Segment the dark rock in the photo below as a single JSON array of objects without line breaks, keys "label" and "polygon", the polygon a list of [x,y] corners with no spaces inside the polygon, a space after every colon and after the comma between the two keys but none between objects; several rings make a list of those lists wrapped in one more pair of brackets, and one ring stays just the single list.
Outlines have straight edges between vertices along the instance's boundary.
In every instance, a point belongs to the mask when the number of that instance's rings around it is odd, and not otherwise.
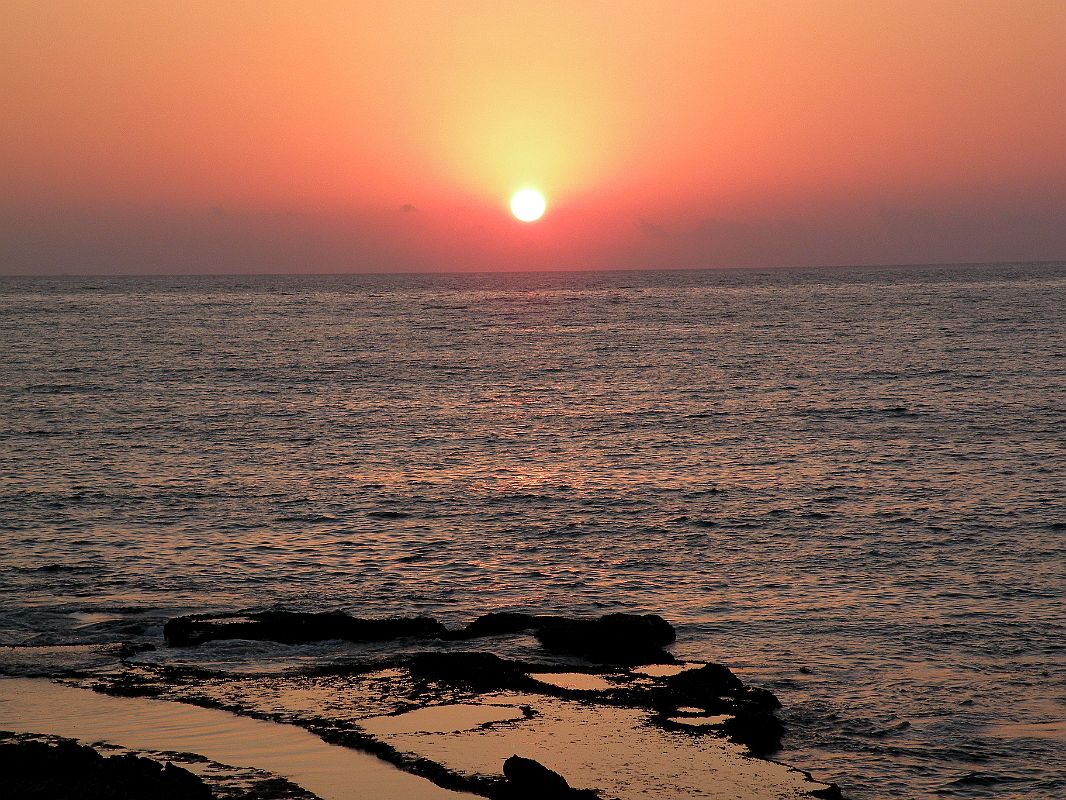
[{"label": "dark rock", "polygon": [[173,618],[164,625],[164,636],[170,646],[190,646],[213,640],[230,639],[266,640],[290,644],[335,639],[357,642],[386,641],[404,637],[438,638],[448,632],[440,622],[426,617],[381,619],[377,620],[357,618],[340,612],[312,613],[276,611],[245,614],[195,615]]},{"label": "dark rock", "polygon": [[611,614],[595,619],[577,619],[551,615],[537,615],[515,612],[493,612],[477,618],[461,630],[449,633],[446,638],[461,639],[508,635],[532,630],[543,646],[553,652],[579,656],[603,663],[629,664],[670,662],[673,658],[661,649],[675,640],[675,634],[671,625],[658,615]]},{"label": "dark rock", "polygon": [[665,678],[661,689],[653,693],[653,703],[664,716],[673,712],[679,706],[695,706],[712,713],[723,713],[732,716],[721,727],[733,741],[746,745],[753,753],[761,755],[780,750],[784,727],[772,712],[782,706],[773,692],[762,688],[748,688],[725,666],[712,663]]},{"label": "dark rock", "polygon": [[556,620],[561,618],[513,612],[493,612],[478,617],[463,629],[454,634],[455,638],[463,639],[502,635],[509,635],[539,628],[551,620]]},{"label": "dark rock", "polygon": [[781,708],[782,706],[778,698],[770,690],[760,687],[748,687],[740,697],[745,706],[764,711],[773,711]]},{"label": "dark rock", "polygon": [[822,789],[812,790],[810,793],[811,796],[825,800],[846,800],[839,786],[835,783],[830,783],[826,788]]},{"label": "dark rock", "polygon": [[735,697],[744,691],[743,683],[726,667],[719,664],[709,663],[697,669],[689,670],[668,677],[664,683],[678,705],[690,705],[711,708],[717,707],[719,697]]},{"label": "dark rock", "polygon": [[675,640],[674,628],[659,615],[610,614],[593,620],[549,618],[537,628],[536,636],[544,647],[552,652],[572,654],[603,663],[636,664],[669,661],[673,659],[661,649]]},{"label": "dark rock", "polygon": [[467,686],[485,691],[512,688],[527,688],[536,682],[528,677],[521,666],[507,661],[491,653],[479,652],[430,652],[416,655],[411,663],[412,673],[419,678]]},{"label": "dark rock", "polygon": [[520,786],[539,796],[550,796],[568,792],[570,788],[566,780],[560,775],[545,767],[535,760],[513,755],[504,762],[503,772],[508,781]]},{"label": "dark rock", "polygon": [[513,755],[504,762],[503,769],[506,780],[498,797],[507,800],[578,800],[582,798],[597,798],[596,793],[589,790],[573,789],[561,775],[545,767],[535,760]]},{"label": "dark rock", "polygon": [[124,660],[143,652],[156,651],[156,646],[149,643],[137,643],[123,642],[119,648],[118,654],[120,659]]},{"label": "dark rock", "polygon": [[764,755],[781,750],[781,739],[784,734],[784,726],[771,712],[742,711],[722,725],[723,729],[731,739],[748,747],[751,752],[757,755]]},{"label": "dark rock", "polygon": [[155,761],[132,755],[122,755],[105,758],[91,748],[68,740],[55,743],[25,741],[0,743],[0,780],[5,800],[210,800],[211,792],[199,778],[186,770],[168,763],[164,767]]}]

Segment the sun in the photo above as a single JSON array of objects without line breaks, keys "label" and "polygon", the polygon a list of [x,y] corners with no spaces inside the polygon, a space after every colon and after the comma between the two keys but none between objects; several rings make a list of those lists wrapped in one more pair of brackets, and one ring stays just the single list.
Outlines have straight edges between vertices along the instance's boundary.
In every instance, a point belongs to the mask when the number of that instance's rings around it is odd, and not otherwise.
[{"label": "sun", "polygon": [[510,206],[513,214],[518,220],[525,222],[534,222],[542,217],[546,208],[546,204],[544,196],[537,189],[527,188],[519,191],[513,195]]}]

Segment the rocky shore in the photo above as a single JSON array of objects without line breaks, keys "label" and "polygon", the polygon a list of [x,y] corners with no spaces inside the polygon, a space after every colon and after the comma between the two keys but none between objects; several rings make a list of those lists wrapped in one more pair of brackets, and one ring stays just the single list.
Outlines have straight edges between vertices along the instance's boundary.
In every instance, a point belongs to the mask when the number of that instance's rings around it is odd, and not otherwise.
[{"label": "rocky shore", "polygon": [[312,613],[273,610],[175,617],[163,627],[169,651],[246,642],[275,642],[288,647],[336,639],[353,644],[349,656],[331,663],[277,673],[228,672],[137,658],[142,648],[129,648],[121,670],[78,678],[73,682],[111,695],[168,699],[302,727],[326,741],[365,751],[449,790],[502,800],[547,800],[671,798],[712,787],[711,797],[842,798],[836,785],[816,783],[809,775],[764,758],[779,751],[784,730],[775,713],[781,704],[769,690],[747,685],[726,666],[712,663],[678,663],[666,649],[677,637],[672,626],[659,615],[612,614],[588,619],[516,613],[488,613],[455,630],[429,617],[366,620],[338,612]]},{"label": "rocky shore", "polygon": [[204,782],[191,772],[170,762],[164,763],[131,754],[104,756],[95,749],[68,739],[41,740],[18,738],[8,732],[0,732],[0,783],[4,797],[14,800],[136,800],[151,798],[155,800],[211,800],[212,793]]}]

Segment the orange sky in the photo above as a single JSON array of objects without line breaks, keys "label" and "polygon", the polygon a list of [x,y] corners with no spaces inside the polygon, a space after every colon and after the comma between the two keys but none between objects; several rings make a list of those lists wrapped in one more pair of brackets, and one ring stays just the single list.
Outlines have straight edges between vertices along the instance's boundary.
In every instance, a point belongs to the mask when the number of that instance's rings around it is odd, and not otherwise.
[{"label": "orange sky", "polygon": [[[443,2],[30,2],[7,0],[0,11],[0,272],[274,272],[715,266],[1058,259],[1066,257],[1066,5],[1058,0],[883,2],[521,2],[466,0]],[[545,191],[550,207],[542,221],[525,226],[509,216],[508,197],[527,183]]]}]

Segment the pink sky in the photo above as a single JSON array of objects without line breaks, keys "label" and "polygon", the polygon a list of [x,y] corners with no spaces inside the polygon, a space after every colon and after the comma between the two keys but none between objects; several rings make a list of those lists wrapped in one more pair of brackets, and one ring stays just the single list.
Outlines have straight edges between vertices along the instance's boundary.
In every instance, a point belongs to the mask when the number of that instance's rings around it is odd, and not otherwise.
[{"label": "pink sky", "polygon": [[[822,2],[429,2],[28,2],[13,0],[0,9],[0,139],[0,273],[303,272],[765,266],[1066,259],[1066,4],[1055,0],[860,3]],[[519,223],[507,211],[510,194],[528,184],[545,192],[549,212],[537,223]]]}]

